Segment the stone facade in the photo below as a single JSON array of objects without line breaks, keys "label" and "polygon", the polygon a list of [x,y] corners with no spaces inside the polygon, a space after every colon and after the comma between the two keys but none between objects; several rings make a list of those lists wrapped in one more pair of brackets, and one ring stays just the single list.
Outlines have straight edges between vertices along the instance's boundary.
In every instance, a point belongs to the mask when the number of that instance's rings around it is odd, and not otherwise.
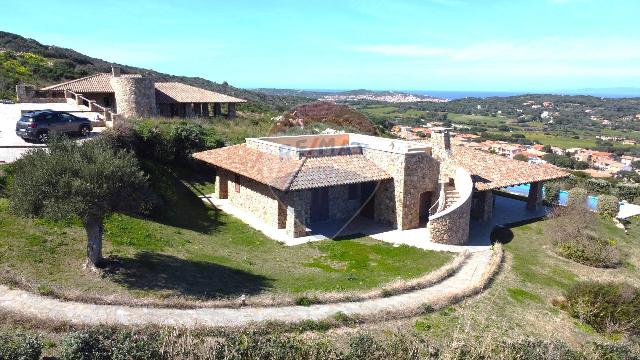
[{"label": "stone facade", "polygon": [[461,169],[457,169],[455,179],[456,189],[459,191],[460,199],[449,208],[429,219],[427,227],[429,231],[432,242],[455,245],[463,245],[468,241],[469,233],[470,214],[471,210],[473,185],[472,179],[468,173]]},{"label": "stone facade", "polygon": [[115,76],[110,78],[110,84],[115,93],[116,112],[126,118],[144,117],[155,116],[157,107],[156,104],[156,96],[154,83],[151,78],[143,77],[129,77]]},{"label": "stone facade", "polygon": [[306,224],[310,216],[310,209],[309,205],[311,201],[311,193],[305,189],[301,191],[294,191],[286,194],[286,224],[285,228],[288,236],[294,237],[302,237],[307,235],[307,229]]},{"label": "stone facade", "polygon": [[363,152],[364,156],[393,177],[393,182],[386,182],[377,188],[375,202],[375,217],[376,221],[399,228],[403,230],[418,227],[420,220],[420,194],[429,191],[433,192],[437,191],[439,174],[439,163],[426,152],[418,152],[398,153],[364,147]]},{"label": "stone facade", "polygon": [[281,223],[278,218],[279,214],[279,200],[277,191],[265,185],[239,175],[230,174],[228,177],[228,199],[231,204],[239,208],[241,208],[251,213],[266,224],[275,228],[279,227]]}]

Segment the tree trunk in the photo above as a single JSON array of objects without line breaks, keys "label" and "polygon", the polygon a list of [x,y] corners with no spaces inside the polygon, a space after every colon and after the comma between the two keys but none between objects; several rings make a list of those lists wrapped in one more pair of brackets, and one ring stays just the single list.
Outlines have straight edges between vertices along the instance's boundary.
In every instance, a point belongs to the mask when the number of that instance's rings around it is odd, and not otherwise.
[{"label": "tree trunk", "polygon": [[87,249],[87,255],[89,263],[94,267],[99,267],[102,260],[102,240],[104,227],[103,224],[102,219],[88,219],[84,224],[87,235],[88,240]]}]

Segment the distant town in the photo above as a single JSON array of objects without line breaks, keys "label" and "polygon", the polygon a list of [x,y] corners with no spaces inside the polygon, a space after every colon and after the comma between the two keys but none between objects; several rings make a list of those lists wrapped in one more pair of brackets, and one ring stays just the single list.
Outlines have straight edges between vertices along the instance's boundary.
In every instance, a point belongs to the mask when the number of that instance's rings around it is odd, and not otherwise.
[{"label": "distant town", "polygon": [[323,96],[321,100],[340,102],[345,101],[372,101],[394,103],[406,103],[425,102],[444,103],[450,100],[428,96],[424,96],[402,93],[370,93],[368,94],[334,94]]}]

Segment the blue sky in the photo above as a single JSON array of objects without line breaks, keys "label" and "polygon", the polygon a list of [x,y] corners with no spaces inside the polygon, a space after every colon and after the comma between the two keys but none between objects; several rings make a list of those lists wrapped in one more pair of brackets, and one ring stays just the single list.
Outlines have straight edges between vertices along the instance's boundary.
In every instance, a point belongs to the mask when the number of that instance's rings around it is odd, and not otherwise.
[{"label": "blue sky", "polygon": [[425,90],[532,91],[611,87],[640,87],[640,1],[634,0],[504,0],[350,0],[336,1],[286,0],[280,1],[254,0],[197,1],[123,0],[101,2],[34,0],[1,0],[0,29],[31,37],[43,43],[72,48],[90,56],[179,75],[197,76],[242,87],[274,87],[320,89],[349,89],[356,88]]}]

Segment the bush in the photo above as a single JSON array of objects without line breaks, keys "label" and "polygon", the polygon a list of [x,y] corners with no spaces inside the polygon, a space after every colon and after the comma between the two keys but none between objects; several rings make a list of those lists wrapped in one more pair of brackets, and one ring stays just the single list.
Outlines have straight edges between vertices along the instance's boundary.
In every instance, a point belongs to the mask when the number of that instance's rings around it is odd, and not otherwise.
[{"label": "bush", "polygon": [[568,197],[568,206],[573,207],[585,207],[588,195],[588,193],[584,188],[575,187],[569,190]]},{"label": "bush", "polygon": [[562,188],[561,184],[560,184],[556,182],[549,182],[544,185],[544,196],[546,201],[550,203],[555,203],[557,200],[559,195]]},{"label": "bush", "polygon": [[606,360],[640,360],[640,353],[637,348],[635,350],[630,344],[618,343],[595,343],[592,350],[595,359]]},{"label": "bush", "polygon": [[42,344],[37,337],[26,334],[19,333],[14,335],[0,334],[0,359],[5,360],[39,360],[42,352]]},{"label": "bush", "polygon": [[640,335],[640,290],[628,284],[581,282],[569,289],[566,294],[566,303],[567,311],[574,317],[589,325],[599,332],[608,334],[615,333],[622,333],[633,336]]},{"label": "bush", "polygon": [[588,179],[585,183],[586,190],[590,193],[605,194],[610,194],[612,189],[611,185],[608,181],[601,179]]},{"label": "bush", "polygon": [[133,150],[139,157],[168,163],[175,162],[182,162],[190,157],[192,153],[215,147],[221,146],[224,142],[212,133],[208,133],[201,125],[191,122],[184,121],[180,122],[172,121],[140,120],[124,124],[115,129],[110,129],[103,132],[103,137],[115,148]]},{"label": "bush", "polygon": [[161,357],[160,346],[160,341],[161,337],[157,333],[152,331],[139,332],[125,331],[118,331],[102,328],[91,328],[93,329],[84,330],[71,333],[64,339],[61,360],[148,360],[157,359]]},{"label": "bush", "polygon": [[622,200],[631,201],[636,198],[640,197],[640,184],[619,184],[616,188],[615,194],[618,198]]},{"label": "bush", "polygon": [[598,198],[598,212],[603,215],[608,217],[615,218],[619,211],[619,200],[615,196],[609,195],[599,195]]},{"label": "bush", "polygon": [[620,265],[620,257],[615,242],[603,239],[598,236],[597,229],[595,225],[599,224],[599,220],[595,214],[584,207],[568,207],[566,208],[557,208],[550,216],[553,220],[548,222],[544,230],[546,238],[552,239],[552,242],[558,254],[569,259],[585,265],[605,268],[616,267]]}]

